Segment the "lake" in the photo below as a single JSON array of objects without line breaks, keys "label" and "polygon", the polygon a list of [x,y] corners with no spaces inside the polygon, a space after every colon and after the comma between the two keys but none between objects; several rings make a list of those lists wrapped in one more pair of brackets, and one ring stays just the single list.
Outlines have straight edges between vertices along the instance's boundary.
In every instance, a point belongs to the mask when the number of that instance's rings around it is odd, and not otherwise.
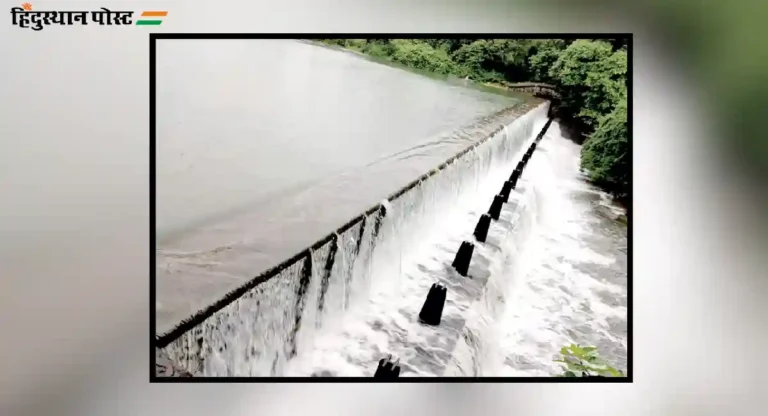
[{"label": "lake", "polygon": [[472,123],[507,107],[523,105],[523,98],[493,93],[458,79],[428,77],[344,51],[300,41],[282,40],[159,40],[157,47],[156,135],[157,329],[161,333],[267,268],[296,253],[393,192],[484,136],[483,128]]}]

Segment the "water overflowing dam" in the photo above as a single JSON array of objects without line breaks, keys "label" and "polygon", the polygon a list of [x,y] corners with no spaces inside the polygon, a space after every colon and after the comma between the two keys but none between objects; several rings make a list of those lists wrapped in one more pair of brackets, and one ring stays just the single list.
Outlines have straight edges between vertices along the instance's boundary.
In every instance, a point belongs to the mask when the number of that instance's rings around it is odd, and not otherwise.
[{"label": "water overflowing dam", "polygon": [[[562,184],[578,181],[578,153],[563,140],[556,123],[547,126],[548,103],[532,100],[495,104],[482,110],[491,116],[469,118],[457,126],[446,125],[428,139],[407,146],[369,153],[371,159],[362,166],[349,166],[308,183],[289,182],[281,191],[263,194],[272,202],[231,209],[226,218],[194,226],[195,233],[180,232],[180,222],[169,225],[157,252],[158,316],[156,321],[158,356],[197,376],[372,376],[379,358],[390,353],[399,358],[403,377],[416,376],[551,374],[557,370],[547,365],[562,342],[575,339],[600,342],[620,361],[627,344],[621,333],[622,295],[626,298],[626,264],[577,244],[580,267],[565,261],[574,255],[552,236],[563,232],[551,211],[571,206],[572,195],[562,193]],[[472,230],[544,127],[550,127],[482,243],[475,241]],[[559,305],[582,302],[578,312],[570,306],[558,316],[552,304],[544,307],[559,319],[525,321],[529,332],[521,333],[521,311],[534,310],[552,294],[543,289],[553,284],[571,296],[554,302]],[[448,291],[440,325],[433,327],[419,323],[417,317],[431,284],[442,283]],[[617,274],[614,281],[591,285],[601,293],[588,298],[583,279],[561,282],[564,264],[604,274],[603,268]],[[474,242],[474,252],[465,277],[450,266],[459,247],[465,241]],[[584,236],[572,230],[590,225],[583,212],[572,209],[573,221],[565,223],[569,242]],[[600,314],[601,321],[589,322],[584,307]],[[546,250],[560,254],[547,265]],[[520,300],[521,293],[529,293],[527,301],[511,304],[510,299]],[[536,338],[553,331],[546,344]],[[265,215],[279,206],[279,216]],[[538,276],[547,276],[543,287]]]},{"label": "water overflowing dam", "polygon": [[[161,345],[174,339],[168,350],[170,357],[188,370],[201,371],[207,375],[283,375],[286,363],[302,352],[304,344],[311,343],[317,331],[323,332],[323,322],[336,320],[340,314],[354,313],[358,302],[367,302],[369,294],[375,293],[379,284],[387,285],[403,273],[402,267],[409,267],[420,251],[433,242],[423,240],[437,227],[454,227],[456,213],[473,214],[469,207],[481,210],[479,195],[493,195],[509,173],[515,156],[521,156],[525,142],[532,140],[545,123],[548,105],[544,102],[525,114],[504,111],[483,122],[496,129],[486,137],[410,184],[306,250],[237,289],[213,306],[160,337]],[[466,302],[473,302],[476,294],[467,296]],[[451,246],[441,250],[454,251]]]},{"label": "water overflowing dam", "polygon": [[487,118],[507,108],[517,115],[527,111],[521,98],[491,94],[443,79],[429,78],[367,60],[353,54],[290,41],[205,41],[197,42],[161,42],[158,46],[157,92],[156,235],[157,247],[157,333],[164,333],[184,319],[217,300],[259,273],[287,259],[391,194],[489,134],[498,126]]}]

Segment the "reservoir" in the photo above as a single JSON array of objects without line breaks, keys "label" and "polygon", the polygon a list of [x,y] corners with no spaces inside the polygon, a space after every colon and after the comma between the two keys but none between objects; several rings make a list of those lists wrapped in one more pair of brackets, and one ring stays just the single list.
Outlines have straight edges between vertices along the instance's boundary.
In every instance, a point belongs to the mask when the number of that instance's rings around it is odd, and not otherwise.
[{"label": "reservoir", "polygon": [[391,193],[436,166],[483,135],[467,127],[480,118],[522,102],[520,98],[484,91],[457,79],[432,78],[366,59],[356,54],[293,40],[160,40],[157,47],[156,91],[156,126],[157,331],[162,332],[263,270],[288,258]]}]

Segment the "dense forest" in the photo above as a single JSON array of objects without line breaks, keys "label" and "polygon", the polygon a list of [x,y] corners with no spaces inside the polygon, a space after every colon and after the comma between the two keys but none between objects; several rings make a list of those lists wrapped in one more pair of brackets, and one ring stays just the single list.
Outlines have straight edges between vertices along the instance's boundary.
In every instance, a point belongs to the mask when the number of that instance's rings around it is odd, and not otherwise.
[{"label": "dense forest", "polygon": [[323,39],[324,43],[348,48],[373,56],[390,60],[420,70],[470,79],[476,82],[503,86],[518,82],[539,82],[555,85],[561,96],[556,115],[580,136],[587,136],[582,149],[581,164],[593,182],[611,192],[622,201],[630,194],[630,160],[627,121],[627,39],[606,40],[586,39],[576,40],[542,39]]}]

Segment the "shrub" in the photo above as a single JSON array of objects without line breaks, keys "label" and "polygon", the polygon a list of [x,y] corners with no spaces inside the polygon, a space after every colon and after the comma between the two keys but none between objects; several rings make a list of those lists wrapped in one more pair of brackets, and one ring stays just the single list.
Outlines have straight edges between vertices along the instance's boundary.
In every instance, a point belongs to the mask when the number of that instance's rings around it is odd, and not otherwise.
[{"label": "shrub", "polygon": [[625,96],[610,114],[600,118],[597,129],[585,143],[581,151],[581,166],[588,171],[591,180],[613,192],[620,198],[626,197],[630,192],[630,160],[627,121],[627,102]]},{"label": "shrub", "polygon": [[609,113],[615,106],[621,96],[626,94],[627,55],[623,49],[614,52],[611,44],[601,41],[578,40],[567,47],[550,68],[549,76],[556,80],[559,85],[561,94],[563,98],[563,108],[568,109],[586,125],[595,128],[599,118]]},{"label": "shrub", "polygon": [[625,375],[620,371],[612,367],[599,357],[598,352],[596,347],[582,347],[576,344],[572,344],[561,349],[562,358],[553,361],[562,363],[564,367],[564,373],[559,377],[593,377],[598,376],[607,377],[624,377]]},{"label": "shrub", "polygon": [[424,42],[401,40],[391,40],[395,50],[392,56],[392,60],[417,69],[429,71],[441,74],[454,74],[457,68],[455,64],[443,49],[436,49]]}]

